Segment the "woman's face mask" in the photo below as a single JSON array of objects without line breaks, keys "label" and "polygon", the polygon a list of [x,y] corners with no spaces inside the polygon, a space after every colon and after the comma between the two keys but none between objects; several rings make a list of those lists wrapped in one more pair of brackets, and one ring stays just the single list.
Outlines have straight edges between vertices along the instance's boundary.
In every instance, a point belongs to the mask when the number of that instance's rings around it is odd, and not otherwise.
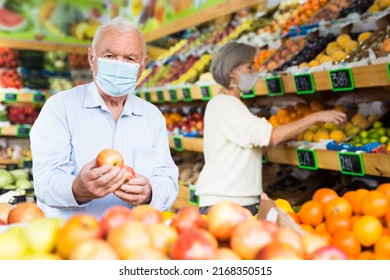
[{"label": "woman's face mask", "polygon": [[109,95],[114,97],[118,97],[133,93],[136,86],[137,79],[139,67],[140,65],[136,63],[132,63],[126,62],[119,60],[115,60],[98,57],[98,72],[96,78],[96,82],[103,91]]},{"label": "woman's face mask", "polygon": [[239,73],[239,77],[238,86],[241,91],[245,93],[251,91],[256,85],[259,79],[259,73],[255,72],[251,73]]}]

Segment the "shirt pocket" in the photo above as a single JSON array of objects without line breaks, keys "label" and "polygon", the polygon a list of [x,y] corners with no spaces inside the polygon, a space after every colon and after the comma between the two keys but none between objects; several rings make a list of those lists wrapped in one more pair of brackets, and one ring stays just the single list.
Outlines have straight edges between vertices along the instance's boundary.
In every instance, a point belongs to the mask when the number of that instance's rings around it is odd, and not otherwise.
[{"label": "shirt pocket", "polygon": [[135,172],[149,178],[152,174],[154,168],[155,160],[155,148],[151,147],[141,146],[134,146],[133,148],[134,160],[133,168]]}]

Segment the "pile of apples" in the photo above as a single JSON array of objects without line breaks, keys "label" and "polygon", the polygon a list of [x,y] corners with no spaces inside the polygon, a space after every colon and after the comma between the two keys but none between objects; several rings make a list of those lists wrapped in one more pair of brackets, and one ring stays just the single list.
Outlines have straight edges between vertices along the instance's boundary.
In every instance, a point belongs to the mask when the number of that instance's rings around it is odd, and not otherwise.
[{"label": "pile of apples", "polygon": [[203,135],[204,125],[203,114],[199,112],[194,112],[186,115],[176,112],[171,113],[169,112],[164,113],[166,121],[168,131],[174,134],[181,134],[187,136],[202,137]]},{"label": "pile of apples", "polygon": [[[108,209],[100,219],[88,214],[78,214],[65,221],[55,218],[44,218],[39,215],[24,226],[17,225],[0,234],[0,259],[49,259],[58,260],[62,259],[83,260],[164,260],[168,259],[179,260],[225,260],[258,259],[274,260],[281,259],[285,260],[320,259],[346,259],[345,254],[336,247],[328,246],[321,237],[311,233],[302,236],[290,228],[283,228],[274,223],[264,220],[258,220],[245,208],[231,202],[220,202],[212,207],[207,215],[201,215],[196,207],[190,206],[182,208],[175,214],[168,212],[161,212],[148,205],[141,205],[130,209],[123,206],[114,206]],[[14,209],[21,204],[17,204]]]}]

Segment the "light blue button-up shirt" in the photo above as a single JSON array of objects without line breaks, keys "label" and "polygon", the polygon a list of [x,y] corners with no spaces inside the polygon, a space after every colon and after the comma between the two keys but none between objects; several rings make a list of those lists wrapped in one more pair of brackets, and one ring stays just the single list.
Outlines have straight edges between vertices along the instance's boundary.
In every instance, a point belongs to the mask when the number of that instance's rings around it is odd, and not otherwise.
[{"label": "light blue button-up shirt", "polygon": [[77,213],[88,213],[100,218],[107,208],[114,205],[128,205],[123,201],[112,194],[100,199],[96,199],[88,203],[80,205],[76,202],[72,192],[72,183],[82,167],[95,158],[99,152],[105,148],[114,148],[122,154],[125,164],[133,168],[135,172],[143,175],[148,178],[151,184],[153,196],[150,205],[162,211],[169,209],[177,197],[178,189],[178,170],[171,157],[165,121],[164,117],[156,106],[141,99],[132,94],[128,95],[120,118],[116,122],[97,89],[94,82],[60,92],[49,98],[42,109],[30,132],[31,148],[33,160],[33,168],[34,186],[38,204],[48,217],[62,217],[66,219]]}]

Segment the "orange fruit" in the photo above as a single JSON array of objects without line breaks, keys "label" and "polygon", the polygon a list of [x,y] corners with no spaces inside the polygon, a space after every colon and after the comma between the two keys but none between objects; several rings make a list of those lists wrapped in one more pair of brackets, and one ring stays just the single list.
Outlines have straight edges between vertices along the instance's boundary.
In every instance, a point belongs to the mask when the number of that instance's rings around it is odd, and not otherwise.
[{"label": "orange fruit", "polygon": [[320,205],[324,205],[328,202],[334,198],[338,197],[338,195],[333,189],[327,188],[320,188],[315,191],[311,199],[318,202],[322,204]]},{"label": "orange fruit", "polygon": [[366,194],[367,194],[370,192],[366,189],[359,189],[355,191],[354,196],[351,203],[352,209],[354,213],[358,215],[362,214],[361,209],[361,202]]},{"label": "orange fruit", "polygon": [[386,258],[390,258],[390,236],[381,236],[378,240],[374,245],[374,252],[377,254],[384,255],[388,257]]},{"label": "orange fruit", "polygon": [[305,224],[300,224],[300,226],[304,231],[309,232],[314,232],[314,228],[312,226]]},{"label": "orange fruit", "polygon": [[326,232],[325,223],[326,222],[323,222],[321,223],[314,228],[314,231],[318,233],[319,232]]},{"label": "orange fruit", "polygon": [[384,194],[387,198],[390,203],[390,183],[384,183],[380,185],[379,185],[376,190]]},{"label": "orange fruit", "polygon": [[346,199],[351,205],[352,207],[353,203],[352,204],[355,195],[355,191],[348,191],[341,196]]},{"label": "orange fruit", "polygon": [[288,213],[297,224],[300,224],[301,222],[298,215],[296,213],[292,212],[288,212]]},{"label": "orange fruit", "polygon": [[388,201],[386,197],[382,192],[373,190],[375,191],[371,191],[365,196],[364,197],[361,202],[361,210],[364,215],[370,215],[379,218],[384,216],[387,212],[389,208],[388,203],[389,205]]},{"label": "orange fruit", "polygon": [[390,211],[389,211],[385,214],[384,219],[385,223],[387,227],[387,229],[390,229]]},{"label": "orange fruit", "polygon": [[361,217],[353,224],[352,231],[359,242],[362,246],[368,247],[373,245],[378,241],[382,234],[382,225],[378,218],[372,216],[366,215],[365,215]]},{"label": "orange fruit", "polygon": [[288,111],[286,109],[282,108],[277,111],[277,116],[279,117],[284,116],[288,116]]},{"label": "orange fruit", "polygon": [[315,201],[306,201],[301,207],[299,213],[298,211],[298,215],[302,223],[307,225],[316,226],[320,224],[323,220],[323,215],[322,206],[319,202]]},{"label": "orange fruit", "polygon": [[358,253],[357,259],[360,260],[373,260],[374,258],[374,253],[370,251],[365,251],[361,252],[359,255]]},{"label": "orange fruit", "polygon": [[323,210],[325,218],[327,219],[331,216],[335,215],[348,218],[352,216],[352,208],[349,202],[344,198],[340,197],[336,197],[324,205],[324,210]]},{"label": "orange fruit", "polygon": [[361,246],[359,242],[354,235],[351,230],[338,230],[340,231],[336,231],[332,238],[331,243],[333,245],[334,245],[339,248],[346,253],[349,258],[354,258],[358,256],[361,252]]},{"label": "orange fruit", "polygon": [[333,215],[329,217],[328,217],[325,222],[325,227],[326,231],[330,234],[334,234],[336,231],[344,229],[345,230],[351,230],[352,228],[352,223],[350,218],[337,215]]}]

